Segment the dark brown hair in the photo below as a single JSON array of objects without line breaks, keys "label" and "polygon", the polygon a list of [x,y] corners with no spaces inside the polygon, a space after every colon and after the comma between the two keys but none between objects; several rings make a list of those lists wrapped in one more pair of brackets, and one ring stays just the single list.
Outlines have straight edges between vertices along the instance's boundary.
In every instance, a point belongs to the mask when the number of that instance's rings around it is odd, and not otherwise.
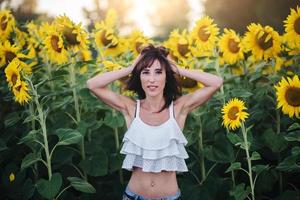
[{"label": "dark brown hair", "polygon": [[176,80],[172,70],[171,65],[167,58],[168,52],[166,48],[162,46],[155,47],[151,44],[142,49],[141,54],[141,59],[137,62],[127,83],[127,89],[134,91],[138,94],[139,99],[144,99],[146,96],[141,84],[140,77],[141,71],[145,68],[147,68],[151,66],[155,60],[158,60],[161,66],[165,69],[166,73],[166,81],[164,90],[163,95],[165,100],[165,104],[159,112],[160,112],[166,108],[171,104],[172,100],[174,100],[181,95],[181,89],[178,84]]}]

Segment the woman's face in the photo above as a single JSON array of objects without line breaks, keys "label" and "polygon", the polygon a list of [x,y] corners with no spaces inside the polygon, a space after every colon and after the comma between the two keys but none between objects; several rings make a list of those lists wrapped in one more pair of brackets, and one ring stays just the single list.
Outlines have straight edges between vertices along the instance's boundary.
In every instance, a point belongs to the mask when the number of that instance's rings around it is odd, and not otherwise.
[{"label": "woman's face", "polygon": [[158,60],[155,60],[152,65],[148,68],[145,68],[141,71],[140,78],[142,86],[143,89],[147,97],[148,96],[156,96],[162,93],[163,93],[165,85],[166,79],[166,71],[160,64]]}]

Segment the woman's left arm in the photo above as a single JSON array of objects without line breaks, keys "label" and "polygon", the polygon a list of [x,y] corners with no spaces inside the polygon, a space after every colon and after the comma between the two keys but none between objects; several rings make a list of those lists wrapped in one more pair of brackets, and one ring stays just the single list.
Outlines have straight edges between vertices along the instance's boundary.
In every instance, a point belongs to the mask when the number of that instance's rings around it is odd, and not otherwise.
[{"label": "woman's left arm", "polygon": [[181,96],[178,100],[182,104],[182,108],[181,111],[185,113],[188,113],[197,107],[201,105],[211,98],[216,91],[222,86],[223,82],[223,78],[219,76],[210,73],[197,71],[198,70],[186,69],[178,67],[173,63],[172,65],[173,71],[181,76],[187,77],[203,84],[204,86],[205,87],[199,89],[192,93],[190,93],[186,95]]}]

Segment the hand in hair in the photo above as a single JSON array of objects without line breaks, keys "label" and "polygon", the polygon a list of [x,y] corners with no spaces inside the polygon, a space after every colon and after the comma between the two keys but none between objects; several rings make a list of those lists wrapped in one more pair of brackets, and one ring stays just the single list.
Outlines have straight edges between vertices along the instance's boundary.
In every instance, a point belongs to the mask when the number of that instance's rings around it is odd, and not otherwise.
[{"label": "hand in hair", "polygon": [[179,76],[180,75],[178,67],[176,64],[176,63],[172,58],[169,53],[167,57],[167,58],[171,66],[172,70],[176,75],[176,72]]}]

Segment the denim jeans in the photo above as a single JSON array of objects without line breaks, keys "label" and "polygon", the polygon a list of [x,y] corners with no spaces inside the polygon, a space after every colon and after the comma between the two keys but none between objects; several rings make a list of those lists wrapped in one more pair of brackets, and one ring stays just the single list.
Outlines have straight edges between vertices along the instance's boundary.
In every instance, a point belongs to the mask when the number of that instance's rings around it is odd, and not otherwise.
[{"label": "denim jeans", "polygon": [[181,195],[181,193],[180,188],[175,195],[159,198],[146,198],[131,191],[128,187],[129,186],[127,186],[123,195],[123,196],[122,200],[182,200]]}]

